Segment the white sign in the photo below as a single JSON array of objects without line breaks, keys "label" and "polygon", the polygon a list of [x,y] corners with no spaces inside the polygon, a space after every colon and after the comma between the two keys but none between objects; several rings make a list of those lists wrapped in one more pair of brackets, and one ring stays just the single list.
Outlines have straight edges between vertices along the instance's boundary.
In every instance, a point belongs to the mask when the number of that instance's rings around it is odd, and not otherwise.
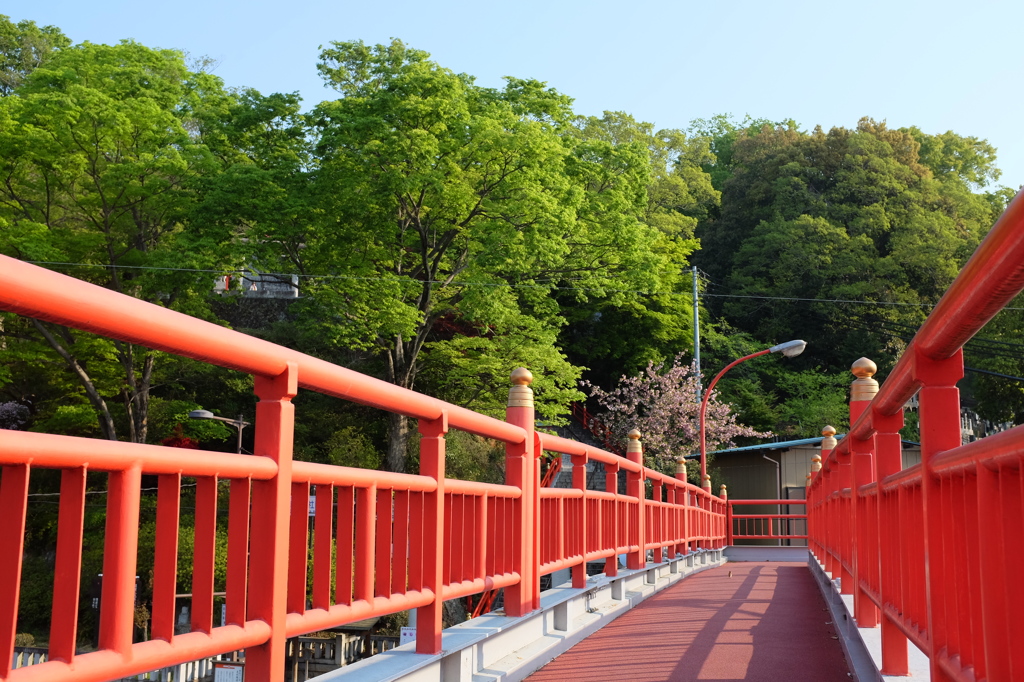
[{"label": "white sign", "polygon": [[312,517],[315,516],[316,508],[316,499],[315,495],[310,495],[308,502],[309,503],[308,516]]},{"label": "white sign", "polygon": [[214,682],[244,682],[244,663],[230,662],[222,662],[218,661],[214,663]]},{"label": "white sign", "polygon": [[413,643],[416,639],[416,627],[402,627],[400,633],[400,645],[404,645],[408,643]]}]

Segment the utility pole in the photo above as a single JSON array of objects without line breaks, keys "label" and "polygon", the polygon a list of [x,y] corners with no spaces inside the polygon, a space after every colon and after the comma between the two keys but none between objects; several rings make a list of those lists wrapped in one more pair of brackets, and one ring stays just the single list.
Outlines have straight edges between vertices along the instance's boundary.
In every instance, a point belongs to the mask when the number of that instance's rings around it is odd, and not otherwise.
[{"label": "utility pole", "polygon": [[697,394],[696,396],[698,404],[702,401],[702,391],[700,355],[699,309],[698,278],[697,267],[692,265],[692,297],[693,319],[693,339],[694,337],[693,366],[694,372],[697,379]]}]

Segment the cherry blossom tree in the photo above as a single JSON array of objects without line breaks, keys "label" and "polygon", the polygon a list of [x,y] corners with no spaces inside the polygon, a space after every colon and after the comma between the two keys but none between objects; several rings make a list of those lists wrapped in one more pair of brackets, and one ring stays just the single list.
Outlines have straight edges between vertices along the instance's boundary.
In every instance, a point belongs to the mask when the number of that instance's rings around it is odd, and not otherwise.
[{"label": "cherry blossom tree", "polygon": [[[601,423],[591,428],[600,436],[609,435],[617,442],[624,442],[629,431],[634,428],[641,430],[646,465],[667,473],[674,473],[677,458],[699,451],[699,433],[698,416],[700,405],[697,399],[697,377],[681,353],[675,357],[671,365],[649,363],[645,370],[634,376],[622,376],[613,390],[607,391],[586,381],[581,382],[582,388],[606,410],[596,416]],[[742,436],[769,437],[772,432],[760,432],[738,423],[730,405],[717,399],[717,392],[713,392],[708,402],[705,426],[707,451],[732,446],[735,438]]]}]

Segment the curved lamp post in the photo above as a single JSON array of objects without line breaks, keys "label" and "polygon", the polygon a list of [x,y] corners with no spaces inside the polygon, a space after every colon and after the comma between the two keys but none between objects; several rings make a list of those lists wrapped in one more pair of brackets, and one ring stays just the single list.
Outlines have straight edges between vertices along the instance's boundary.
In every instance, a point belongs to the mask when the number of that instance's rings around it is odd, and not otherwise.
[{"label": "curved lamp post", "polygon": [[242,454],[242,430],[251,423],[243,421],[241,414],[237,420],[235,419],[220,417],[207,410],[195,410],[188,413],[189,418],[194,419],[201,419],[221,421],[230,424],[236,428],[238,433],[236,449],[236,453]]},{"label": "curved lamp post", "polygon": [[710,493],[711,488],[710,479],[707,474],[706,465],[705,418],[707,405],[711,391],[719,380],[728,370],[745,361],[759,356],[771,353],[781,353],[786,357],[794,357],[800,355],[804,350],[807,344],[802,340],[792,340],[772,347],[737,359],[728,365],[718,373],[710,383],[704,393],[701,403],[699,415],[700,447],[700,467],[701,487]]}]

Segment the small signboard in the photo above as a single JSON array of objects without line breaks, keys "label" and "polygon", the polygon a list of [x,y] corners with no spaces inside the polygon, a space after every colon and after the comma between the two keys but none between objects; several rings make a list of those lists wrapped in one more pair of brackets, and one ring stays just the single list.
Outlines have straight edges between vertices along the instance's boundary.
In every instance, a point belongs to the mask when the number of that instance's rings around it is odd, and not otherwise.
[{"label": "small signboard", "polygon": [[309,504],[308,512],[308,516],[314,517],[316,512],[316,499],[315,495],[311,495],[308,499],[308,506]]},{"label": "small signboard", "polygon": [[244,662],[234,662],[214,661],[214,682],[244,682]]},{"label": "small signboard", "polygon": [[416,639],[416,627],[402,627],[400,633],[400,645],[404,645],[408,643],[414,643]]}]

